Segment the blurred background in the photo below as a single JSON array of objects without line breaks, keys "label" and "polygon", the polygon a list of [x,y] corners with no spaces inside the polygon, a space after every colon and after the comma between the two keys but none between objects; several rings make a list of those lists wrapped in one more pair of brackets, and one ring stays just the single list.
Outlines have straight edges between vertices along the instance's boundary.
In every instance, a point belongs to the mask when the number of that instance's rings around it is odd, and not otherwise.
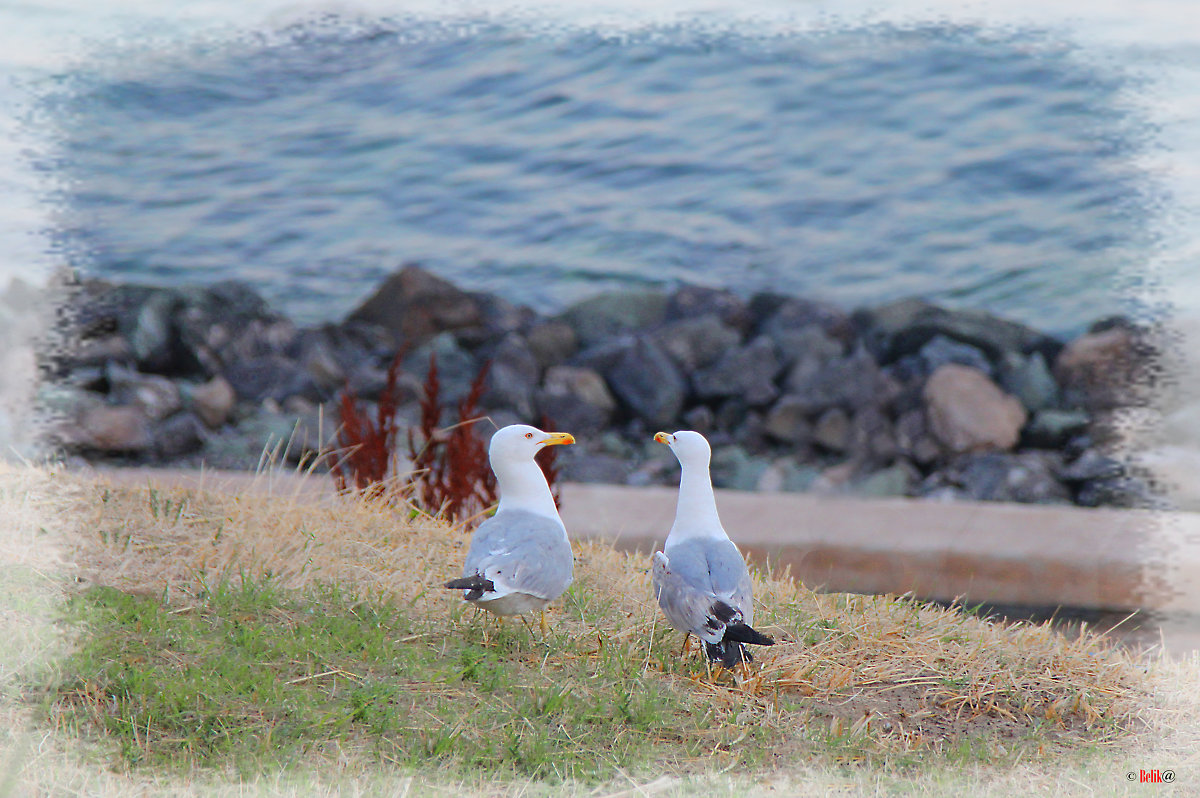
[{"label": "blurred background", "polygon": [[[1200,327],[1200,278],[1190,264],[1197,249],[1195,164],[1200,163],[1199,44],[1184,1],[1132,6],[924,3],[881,13],[865,3],[666,4],[651,10],[616,1],[582,8],[457,4],[453,13],[412,6],[208,2],[177,9],[128,0],[97,4],[0,4],[3,135],[0,182],[0,284],[15,276],[37,283],[63,264],[109,280],[181,285],[235,278],[252,283],[276,309],[305,325],[341,319],[402,262],[413,261],[462,286],[553,311],[603,288],[686,283],[817,296],[848,307],[916,295],[951,306],[981,308],[1067,338],[1110,313],[1165,319],[1184,337]],[[1188,484],[1200,449],[1200,404],[1182,379],[1162,397],[1166,428],[1148,426],[1142,456],[1176,485],[1180,502],[1195,507],[1200,491]],[[0,434],[20,448],[29,425],[19,420],[32,363],[20,346],[7,346]]]}]

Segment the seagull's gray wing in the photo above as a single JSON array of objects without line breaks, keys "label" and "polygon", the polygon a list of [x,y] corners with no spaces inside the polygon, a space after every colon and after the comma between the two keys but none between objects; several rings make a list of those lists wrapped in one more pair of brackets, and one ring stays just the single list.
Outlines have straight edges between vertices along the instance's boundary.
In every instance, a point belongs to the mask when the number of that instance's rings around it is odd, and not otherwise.
[{"label": "seagull's gray wing", "polygon": [[743,556],[729,539],[694,538],[682,541],[666,548],[665,552],[670,562],[670,569],[691,586],[727,603],[742,614],[746,624],[753,624],[752,582]]},{"label": "seagull's gray wing", "polygon": [[725,625],[736,616],[736,611],[716,598],[707,590],[698,587],[676,570],[674,561],[661,552],[656,552],[653,557],[652,582],[656,598],[665,616],[674,628],[697,635],[707,643],[718,643],[723,637]]},{"label": "seagull's gray wing", "polygon": [[480,576],[492,582],[493,589],[482,594],[482,600],[517,592],[552,601],[563,593],[572,581],[573,557],[570,545],[561,526],[548,518],[522,510],[507,510],[483,522],[475,531],[464,563],[463,577]]}]

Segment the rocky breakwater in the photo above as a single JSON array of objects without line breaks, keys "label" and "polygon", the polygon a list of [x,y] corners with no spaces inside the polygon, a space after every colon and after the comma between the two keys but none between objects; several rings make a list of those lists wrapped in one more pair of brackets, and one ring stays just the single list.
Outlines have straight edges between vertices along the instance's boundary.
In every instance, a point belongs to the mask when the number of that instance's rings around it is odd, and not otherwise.
[{"label": "rocky breakwater", "polygon": [[431,353],[436,355],[444,400],[457,401],[485,361],[490,364],[483,407],[497,425],[548,417],[580,441],[559,457],[568,480],[637,484],[672,484],[676,466],[650,439],[656,429],[692,428],[706,433],[714,445],[713,474],[718,487],[764,491],[802,491],[1066,504],[1143,506],[1155,498],[1114,453],[1121,413],[1147,401],[1155,358],[1148,331],[1120,318],[1101,321],[1073,340],[1066,341],[982,312],[946,309],[914,298],[850,312],[822,301],[770,293],[743,298],[729,291],[685,285],[671,292],[629,291],[600,294],[550,316],[490,294],[464,291],[416,266],[405,266],[383,282],[371,297],[341,322],[302,329],[272,309],[244,283],[168,289],[88,280],[75,285],[63,309],[65,341],[43,353],[44,384],[40,402],[53,443],[72,457],[253,469],[266,449],[291,460],[327,449],[336,425],[336,396],[347,386],[364,401],[378,400],[390,359],[404,350],[400,423],[413,423]]}]

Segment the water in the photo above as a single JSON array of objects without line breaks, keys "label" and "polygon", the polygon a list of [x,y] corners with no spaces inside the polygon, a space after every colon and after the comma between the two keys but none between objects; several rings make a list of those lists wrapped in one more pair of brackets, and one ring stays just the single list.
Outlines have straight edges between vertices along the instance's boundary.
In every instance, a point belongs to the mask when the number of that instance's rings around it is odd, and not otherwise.
[{"label": "water", "polygon": [[186,47],[92,72],[73,72],[45,104],[62,137],[49,168],[70,181],[58,195],[56,240],[72,262],[88,273],[116,279],[170,283],[239,278],[255,283],[276,306],[309,323],[341,317],[401,262],[416,261],[460,284],[552,310],[603,288],[686,282],[823,296],[850,306],[917,294],[948,303],[984,308],[1064,334],[1124,308],[1118,286],[1150,242],[1145,185],[1132,165],[1141,143],[1138,125],[1119,107],[1126,76],[1083,68],[1068,47],[1029,32],[999,34],[952,26],[858,28],[830,34],[774,37],[677,29],[620,37],[585,32],[529,33],[514,27],[408,23],[355,28],[309,27],[273,40]]}]

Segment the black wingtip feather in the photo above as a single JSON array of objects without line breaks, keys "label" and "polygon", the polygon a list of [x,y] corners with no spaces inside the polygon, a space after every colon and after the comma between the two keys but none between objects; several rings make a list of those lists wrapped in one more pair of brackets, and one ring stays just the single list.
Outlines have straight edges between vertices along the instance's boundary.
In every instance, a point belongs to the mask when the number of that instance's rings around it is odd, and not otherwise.
[{"label": "black wingtip feather", "polygon": [[767,646],[774,645],[775,641],[771,638],[764,635],[746,624],[733,624],[726,627],[724,638],[742,643]]},{"label": "black wingtip feather", "polygon": [[484,592],[494,591],[494,582],[477,574],[452,580],[445,583],[444,587],[450,589],[459,589],[469,591],[464,598],[469,601],[480,599]]}]

